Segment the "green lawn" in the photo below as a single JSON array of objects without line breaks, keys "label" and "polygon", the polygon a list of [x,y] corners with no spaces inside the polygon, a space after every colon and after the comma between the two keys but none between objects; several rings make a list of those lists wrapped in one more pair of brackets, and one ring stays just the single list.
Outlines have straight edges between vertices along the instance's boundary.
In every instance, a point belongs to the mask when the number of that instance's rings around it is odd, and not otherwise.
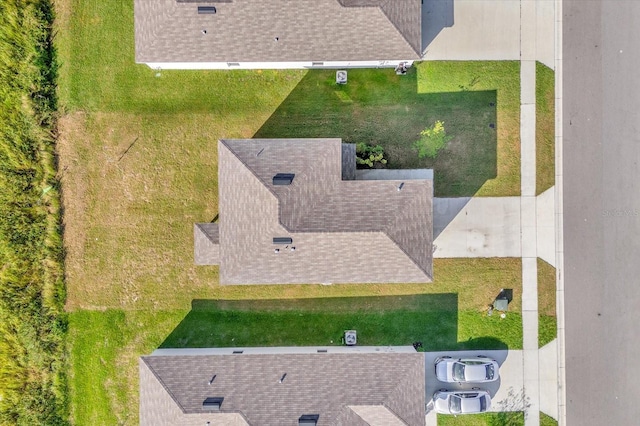
[{"label": "green lawn", "polygon": [[538,61],[536,64],[536,194],[540,194],[551,187],[555,185],[555,74],[553,70]]},{"label": "green lawn", "polygon": [[558,425],[558,421],[547,415],[541,412],[540,413],[540,426],[556,426]]},{"label": "green lawn", "polygon": [[502,412],[498,413],[487,413],[481,414],[460,416],[446,415],[438,415],[437,426],[520,426],[524,425],[524,412]]},{"label": "green lawn", "polygon": [[344,329],[357,329],[359,345],[409,345],[415,341],[422,341],[425,350],[500,349],[518,349],[522,347],[521,314],[511,311],[506,319],[471,310],[458,312],[458,294],[445,294],[341,299],[337,298],[281,301],[195,301],[192,310],[138,311],[113,310],[99,311],[82,310],[69,313],[69,325],[71,412],[75,424],[137,424],[138,386],[137,361],[140,355],[148,354],[158,347],[256,346],[265,345],[339,345]]},{"label": "green lawn", "polygon": [[[436,195],[518,195],[520,186],[519,115],[519,62],[451,62],[418,64],[407,76],[397,77],[392,70],[350,70],[348,86],[336,87],[330,71],[159,71],[133,63],[133,0],[57,0],[57,45],[61,64],[59,90],[62,113],[57,151],[64,199],[65,272],[68,296],[71,406],[75,424],[137,424],[137,358],[161,346],[257,345],[336,344],[343,329],[356,328],[362,344],[407,344],[421,340],[427,349],[522,348],[520,259],[435,259],[433,284],[298,286],[219,286],[217,268],[193,266],[192,223],[212,220],[217,213],[217,139],[262,136],[337,136],[346,140],[384,144],[391,167],[436,167]],[[452,140],[433,162],[418,160],[411,147],[420,130],[442,119]],[[507,319],[486,316],[486,309],[502,287],[515,289]]]},{"label": "green lawn", "polygon": [[[257,132],[255,137],[339,137],[350,143],[364,142],[373,145],[380,145],[384,148],[389,168],[433,168],[435,173],[435,196],[515,195],[519,192],[519,64],[515,62],[422,62],[411,69],[406,76],[398,76],[391,70],[349,70],[349,84],[342,86],[335,85],[335,70],[309,72]],[[451,139],[434,159],[419,159],[413,145],[422,130],[439,120],[443,121],[446,132]]]},{"label": "green lawn", "polygon": [[542,259],[537,258],[538,284],[538,300],[539,322],[539,348],[550,342],[557,337],[556,297],[556,269]]}]

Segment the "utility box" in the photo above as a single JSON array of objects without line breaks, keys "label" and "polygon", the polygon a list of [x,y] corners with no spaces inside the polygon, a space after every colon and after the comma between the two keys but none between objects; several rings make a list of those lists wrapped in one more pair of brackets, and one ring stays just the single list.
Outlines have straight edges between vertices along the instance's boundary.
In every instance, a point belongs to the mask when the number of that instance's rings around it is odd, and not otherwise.
[{"label": "utility box", "polygon": [[344,332],[344,339],[345,345],[350,346],[355,346],[357,342],[357,334],[355,330],[348,330]]},{"label": "utility box", "polygon": [[347,82],[347,71],[345,70],[340,70],[336,71],[336,83],[339,84],[346,84]]}]

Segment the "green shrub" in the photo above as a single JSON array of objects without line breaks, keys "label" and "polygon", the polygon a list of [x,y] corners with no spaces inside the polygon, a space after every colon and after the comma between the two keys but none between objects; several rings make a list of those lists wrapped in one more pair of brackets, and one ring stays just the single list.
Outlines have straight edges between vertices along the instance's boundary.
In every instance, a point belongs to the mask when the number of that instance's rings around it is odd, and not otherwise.
[{"label": "green shrub", "polygon": [[426,157],[435,158],[440,149],[442,149],[451,138],[452,137],[446,135],[443,121],[438,120],[432,126],[425,129],[420,133],[421,138],[413,144],[418,153],[418,157],[422,159]]},{"label": "green shrub", "polygon": [[384,165],[388,162],[384,157],[384,151],[383,147],[379,145],[375,145],[375,146],[364,143],[356,143],[356,163],[359,165],[365,165],[371,168],[380,165]]}]

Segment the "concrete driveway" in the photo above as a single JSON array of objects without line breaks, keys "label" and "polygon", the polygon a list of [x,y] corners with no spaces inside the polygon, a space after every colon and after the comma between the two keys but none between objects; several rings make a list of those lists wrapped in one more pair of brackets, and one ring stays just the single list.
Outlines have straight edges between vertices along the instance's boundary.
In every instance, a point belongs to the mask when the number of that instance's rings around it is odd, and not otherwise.
[{"label": "concrete driveway", "polygon": [[[525,408],[522,400],[523,378],[523,370],[522,351],[514,350],[486,350],[482,351],[429,352],[425,356],[426,402],[431,401],[434,392],[440,389],[456,390],[463,389],[470,389],[474,387],[479,387],[488,391],[492,398],[491,411],[521,411]],[[436,379],[434,368],[434,360],[439,356],[445,355],[455,357],[475,357],[481,354],[495,359],[500,364],[500,379],[496,382],[485,384],[468,384],[462,385],[454,383],[443,383]]]},{"label": "concrete driveway", "polygon": [[435,198],[433,202],[434,242],[434,257],[439,258],[474,257],[521,257],[521,251],[521,205],[519,197],[482,197],[466,198]]},{"label": "concrete driveway", "polygon": [[[554,1],[545,0],[424,0],[422,14],[424,59],[431,60],[521,60],[521,26],[527,27],[532,34],[530,39],[535,41],[535,58],[550,67],[554,67]],[[535,16],[535,22],[521,22],[522,8],[532,9],[525,16]]]},{"label": "concrete driveway", "polygon": [[[437,417],[430,404],[434,392],[440,389],[454,390],[459,389],[469,389],[476,387],[487,390],[492,397],[491,412],[523,411],[528,403],[527,399],[524,395],[524,369],[523,350],[482,350],[473,351],[425,352],[425,399],[427,403],[427,411],[426,422],[427,426],[435,426],[437,422]],[[471,384],[461,385],[453,383],[443,383],[436,379],[434,368],[434,362],[437,357],[447,355],[455,358],[466,357],[487,356],[496,360],[500,366],[500,377],[498,381],[486,384]],[[540,409],[550,415],[557,415],[557,352],[556,340],[541,348],[539,365],[540,385],[539,390],[541,398]]]}]

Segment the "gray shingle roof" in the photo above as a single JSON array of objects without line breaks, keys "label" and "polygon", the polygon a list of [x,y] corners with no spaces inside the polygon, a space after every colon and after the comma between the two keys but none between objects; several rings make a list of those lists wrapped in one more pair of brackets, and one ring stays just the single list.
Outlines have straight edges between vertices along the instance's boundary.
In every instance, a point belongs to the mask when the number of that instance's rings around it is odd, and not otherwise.
[{"label": "gray shingle roof", "polygon": [[194,263],[197,265],[219,265],[219,229],[217,223],[198,223],[194,225]]},{"label": "gray shingle roof", "polygon": [[135,0],[135,29],[136,63],[167,62],[265,62],[406,60],[419,59],[421,52],[421,0],[372,0],[368,1],[332,0],[234,0],[230,2],[202,2],[206,6],[215,5],[216,14],[197,14],[198,4],[173,0]]},{"label": "gray shingle roof", "polygon": [[[220,282],[226,284],[274,283],[427,282],[432,281],[432,207],[433,183],[431,179],[400,180],[342,180],[343,149],[340,139],[252,139],[219,141],[219,146]],[[272,177],[278,173],[295,173],[292,185],[278,186],[272,184]],[[275,237],[291,237],[292,244],[279,246],[272,243]]]},{"label": "gray shingle roof", "polygon": [[[205,424],[209,420],[211,424],[277,426],[297,426],[297,419],[304,414],[320,414],[318,425],[338,426],[398,424],[414,426],[425,424],[425,366],[423,353],[348,353],[336,354],[319,354],[201,355],[145,356],[140,359],[140,424],[145,425]],[[208,397],[223,397],[220,413],[206,413],[201,403]],[[402,423],[388,423],[396,419]],[[224,417],[226,422],[221,422],[219,417]],[[354,422],[359,418],[363,423]],[[279,382],[285,373],[284,381]]]}]

